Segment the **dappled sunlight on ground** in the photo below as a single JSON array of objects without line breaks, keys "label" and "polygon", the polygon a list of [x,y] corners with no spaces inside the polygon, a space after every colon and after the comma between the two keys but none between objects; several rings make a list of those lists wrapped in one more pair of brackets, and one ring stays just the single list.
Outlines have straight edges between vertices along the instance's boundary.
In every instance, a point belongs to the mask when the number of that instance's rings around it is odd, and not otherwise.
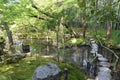
[{"label": "dappled sunlight on ground", "polygon": [[40,57],[47,58],[52,58],[56,56],[54,55],[45,55]]},{"label": "dappled sunlight on ground", "polygon": [[[64,70],[65,67],[69,69],[70,70],[69,75],[70,80],[77,80],[79,78],[83,78],[81,79],[85,80],[85,76],[84,75],[79,68],[74,65],[73,64],[69,62],[65,63],[63,63],[57,64],[59,63],[50,58],[54,56],[39,56],[39,57],[37,60],[35,55],[31,57],[28,57],[24,58],[17,63],[6,64],[2,64],[1,62],[0,67],[0,80],[31,80],[32,78],[32,74],[33,76],[34,71],[37,67],[41,65],[45,65],[49,62],[56,63],[54,64],[60,65],[58,66],[62,69],[60,70]],[[73,73],[74,71],[74,75]]]}]

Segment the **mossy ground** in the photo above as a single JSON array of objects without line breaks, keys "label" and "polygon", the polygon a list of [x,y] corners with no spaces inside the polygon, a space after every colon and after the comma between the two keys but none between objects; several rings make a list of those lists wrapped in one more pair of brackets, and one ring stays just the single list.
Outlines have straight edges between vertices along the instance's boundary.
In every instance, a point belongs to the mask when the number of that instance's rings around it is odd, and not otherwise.
[{"label": "mossy ground", "polygon": [[[36,60],[35,56],[31,57],[28,57],[21,60],[17,63],[9,64],[4,64],[0,63],[0,80],[32,80],[32,76],[34,72],[34,71],[38,66],[47,64],[48,62],[52,62],[56,64],[58,64],[62,71],[62,74],[64,69],[64,68],[68,68],[69,72],[68,80],[85,80],[85,76],[80,68],[76,66],[72,63],[71,62],[63,63],[59,63],[59,64],[55,61],[53,59],[40,57],[39,58],[36,62]],[[62,80],[63,80],[63,76],[62,75]]]},{"label": "mossy ground", "polygon": [[100,41],[101,39],[102,43],[108,46],[109,45],[116,47],[116,46],[120,45],[120,31],[118,30],[112,30],[111,33],[111,37],[108,41],[108,39],[106,39],[106,30],[102,29],[94,31],[92,30],[88,30],[88,33],[92,36],[96,38],[97,37]]}]

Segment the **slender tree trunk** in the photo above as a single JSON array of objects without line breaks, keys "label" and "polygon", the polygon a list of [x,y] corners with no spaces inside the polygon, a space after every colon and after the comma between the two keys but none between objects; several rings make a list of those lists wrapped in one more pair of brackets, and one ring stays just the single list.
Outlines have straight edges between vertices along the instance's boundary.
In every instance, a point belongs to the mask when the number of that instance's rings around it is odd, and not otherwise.
[{"label": "slender tree trunk", "polygon": [[10,30],[8,26],[7,21],[6,23],[3,19],[2,23],[4,26],[9,40],[10,46],[14,45],[13,44],[12,32]]},{"label": "slender tree trunk", "polygon": [[82,35],[84,39],[86,36],[86,27],[85,18],[82,18]]},{"label": "slender tree trunk", "polygon": [[83,24],[83,38],[87,37],[86,36],[86,28]]},{"label": "slender tree trunk", "polygon": [[[111,33],[112,25],[112,21],[109,19],[107,21],[107,25],[106,38],[109,40],[111,37]],[[108,6],[111,7],[111,4],[112,0],[108,0]],[[109,9],[108,11],[110,11]],[[109,15],[107,16],[109,17]]]},{"label": "slender tree trunk", "polygon": [[[63,49],[62,53],[65,55],[65,35],[64,31],[64,27],[61,23],[62,27],[62,39]],[[64,59],[65,61],[67,60],[65,59]]]},{"label": "slender tree trunk", "polygon": [[106,38],[109,40],[111,37],[111,29],[112,25],[111,21],[107,21],[107,25]]},{"label": "slender tree trunk", "polygon": [[98,8],[98,0],[96,0],[95,4],[96,2],[96,12]]},{"label": "slender tree trunk", "polygon": [[87,5],[87,1],[85,0],[83,0],[83,2],[85,5],[84,9],[83,7],[83,11],[82,24],[82,35],[84,39],[86,36],[86,28],[87,30],[86,25],[86,14],[87,8],[86,10]]},{"label": "slender tree trunk", "polygon": [[[59,62],[59,35],[58,36],[59,32],[58,32],[60,30],[58,29],[58,31],[57,31],[57,60]],[[59,27],[58,27],[59,28]]]},{"label": "slender tree trunk", "polygon": [[49,35],[48,37],[49,32],[47,30],[47,41],[46,39],[47,43],[47,49],[46,53],[48,56],[49,52]]},{"label": "slender tree trunk", "polygon": [[57,58],[58,64],[60,62],[59,57],[60,56],[59,53],[59,32],[60,20],[58,20],[58,24],[56,32],[57,39],[56,37],[57,41]]},{"label": "slender tree trunk", "polygon": [[[97,13],[98,7],[98,0],[95,0],[95,15]],[[94,28],[96,34],[95,37],[97,34],[97,29],[98,25],[97,27],[98,23],[97,21],[98,19],[96,16],[96,24]]]}]

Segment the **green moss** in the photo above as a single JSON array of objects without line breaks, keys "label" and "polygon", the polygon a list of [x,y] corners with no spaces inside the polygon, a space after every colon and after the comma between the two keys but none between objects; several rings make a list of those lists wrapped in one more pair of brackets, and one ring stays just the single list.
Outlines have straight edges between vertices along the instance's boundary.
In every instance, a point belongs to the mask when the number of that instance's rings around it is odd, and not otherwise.
[{"label": "green moss", "polygon": [[116,46],[120,44],[120,34],[119,30],[112,30],[111,33],[111,37],[108,41],[106,38],[106,31],[103,29],[99,30],[98,29],[95,33],[93,30],[89,30],[88,34],[89,32],[89,36],[90,34],[91,36],[96,38],[97,37],[100,41],[101,39],[101,42],[105,45],[107,45]]},{"label": "green moss", "polygon": [[0,80],[7,80],[8,78],[2,74],[0,74]]},{"label": "green moss", "polygon": [[[38,66],[47,64],[48,62],[52,62],[58,65],[60,65],[59,66],[63,72],[64,68],[68,68],[69,72],[69,80],[85,80],[85,75],[81,72],[80,68],[69,62],[65,63],[60,63],[58,64],[56,61],[52,60],[53,59],[38,57],[40,58],[36,61],[35,55],[34,57],[29,57],[25,58],[18,63],[10,64],[4,65],[6,64],[0,64],[0,80],[31,80],[32,78],[32,74],[33,76],[34,71]],[[62,75],[62,80],[63,80],[63,76]]]},{"label": "green moss", "polygon": [[76,45],[80,44],[84,42],[87,42],[88,40],[81,37],[79,38],[72,38],[65,43],[68,44]]}]

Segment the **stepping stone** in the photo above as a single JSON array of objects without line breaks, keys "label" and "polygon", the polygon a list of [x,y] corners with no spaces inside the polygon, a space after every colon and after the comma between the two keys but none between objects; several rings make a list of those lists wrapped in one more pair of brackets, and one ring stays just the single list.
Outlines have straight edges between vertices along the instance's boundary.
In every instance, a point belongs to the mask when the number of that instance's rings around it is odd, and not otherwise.
[{"label": "stepping stone", "polygon": [[99,48],[94,39],[91,38],[89,39],[91,44],[92,50],[89,52],[94,54],[92,55],[95,56],[96,54],[96,57],[97,55],[99,62],[100,60],[99,65],[103,67],[99,67],[99,71],[98,74],[95,79],[89,79],[89,78],[86,80],[111,80],[112,78],[111,74],[111,70],[109,69],[110,65],[110,63],[106,62],[109,60],[103,57],[103,55],[99,54],[98,53],[98,48]]},{"label": "stepping stone", "polygon": [[102,62],[107,62],[108,60],[107,59],[103,57],[99,57],[98,60]]},{"label": "stepping stone", "polygon": [[105,72],[110,73],[111,71],[109,68],[105,67],[99,67],[99,72]]},{"label": "stepping stone", "polygon": [[103,57],[101,54],[96,54],[96,55],[98,58]]},{"label": "stepping stone", "polygon": [[94,79],[89,79],[89,78],[86,80],[96,80]]},{"label": "stepping stone", "polygon": [[90,41],[94,41],[94,39],[90,38]]},{"label": "stepping stone", "polygon": [[91,41],[92,44],[96,43],[94,42],[96,41]]},{"label": "stepping stone", "polygon": [[98,48],[98,45],[95,43],[93,43],[92,46],[96,48]]},{"label": "stepping stone", "polygon": [[93,48],[94,51],[98,52],[98,48]]},{"label": "stepping stone", "polygon": [[111,74],[109,73],[102,72],[98,72],[98,75],[95,80],[111,80],[112,78]]},{"label": "stepping stone", "polygon": [[89,52],[95,54],[97,52],[93,50],[92,50]]},{"label": "stepping stone", "polygon": [[96,51],[93,47],[91,50],[92,51]]},{"label": "stepping stone", "polygon": [[103,67],[99,67],[100,72],[99,70],[98,75],[95,80],[111,80],[112,76],[111,75],[111,70],[109,68]]},{"label": "stepping stone", "polygon": [[109,68],[110,67],[110,63],[106,62],[100,62],[99,64],[103,67],[108,67]]}]

